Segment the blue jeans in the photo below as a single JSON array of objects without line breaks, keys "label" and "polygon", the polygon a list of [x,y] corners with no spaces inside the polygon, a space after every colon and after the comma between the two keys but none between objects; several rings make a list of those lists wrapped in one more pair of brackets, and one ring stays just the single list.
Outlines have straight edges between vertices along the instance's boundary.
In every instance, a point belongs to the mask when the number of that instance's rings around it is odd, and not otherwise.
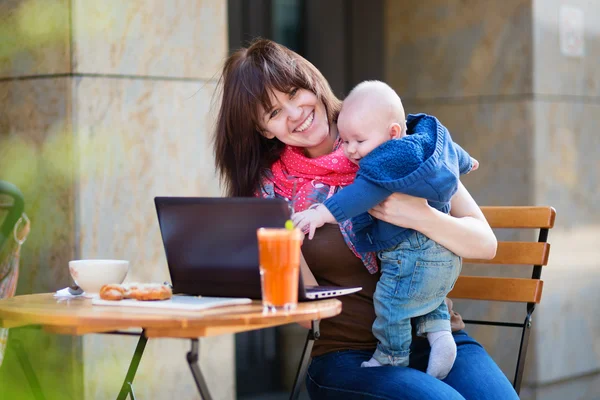
[{"label": "blue jeans", "polygon": [[415,324],[417,335],[424,336],[431,332],[450,331],[450,316],[444,299],[453,287],[460,273],[461,267],[461,258],[442,246],[418,232],[413,232],[408,238],[393,248],[379,253],[382,274],[373,297],[376,317],[373,327],[373,333],[379,342],[373,357],[383,365],[408,366],[412,334],[411,317]]},{"label": "blue jeans", "polygon": [[457,357],[453,367],[448,376],[442,381],[425,373],[430,349],[427,340],[415,340],[412,345],[409,368],[397,367],[361,368],[361,363],[371,357],[371,351],[348,350],[330,353],[314,358],[309,366],[306,382],[307,388],[311,399],[346,400],[362,399],[411,400],[518,400],[518,396],[506,377],[480,344],[463,331],[453,333],[457,347]]}]

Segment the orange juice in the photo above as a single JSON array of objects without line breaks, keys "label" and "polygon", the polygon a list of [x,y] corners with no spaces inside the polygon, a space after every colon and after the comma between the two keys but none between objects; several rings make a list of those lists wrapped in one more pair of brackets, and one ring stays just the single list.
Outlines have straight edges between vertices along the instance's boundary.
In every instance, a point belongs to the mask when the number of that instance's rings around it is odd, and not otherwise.
[{"label": "orange juice", "polygon": [[302,241],[302,233],[298,230],[294,230],[271,228],[259,228],[257,232],[262,293],[263,306],[268,309],[293,309],[297,304],[300,255],[300,249]]}]

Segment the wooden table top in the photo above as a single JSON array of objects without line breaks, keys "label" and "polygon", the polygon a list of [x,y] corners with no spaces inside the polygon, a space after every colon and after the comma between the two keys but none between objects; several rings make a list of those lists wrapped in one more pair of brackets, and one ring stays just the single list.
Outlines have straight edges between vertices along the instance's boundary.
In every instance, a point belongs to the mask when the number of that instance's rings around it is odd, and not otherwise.
[{"label": "wooden table top", "polygon": [[145,328],[147,337],[193,338],[241,332],[298,322],[328,318],[338,315],[342,310],[341,302],[336,299],[330,299],[300,303],[295,310],[286,312],[264,313],[259,300],[247,305],[221,307],[198,311],[93,305],[90,298],[55,298],[52,293],[17,296],[0,301],[0,327],[14,327],[32,325],[41,325],[45,331],[60,334],[80,335],[91,333],[100,333],[133,328]]}]

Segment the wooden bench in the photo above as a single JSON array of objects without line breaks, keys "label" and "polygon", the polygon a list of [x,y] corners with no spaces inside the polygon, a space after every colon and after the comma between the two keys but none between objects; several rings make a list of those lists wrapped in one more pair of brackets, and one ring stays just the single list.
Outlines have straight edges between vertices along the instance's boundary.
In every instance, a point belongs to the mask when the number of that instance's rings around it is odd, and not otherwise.
[{"label": "wooden bench", "polygon": [[[491,227],[501,229],[516,229],[539,230],[537,242],[523,242],[499,241],[496,256],[491,260],[464,259],[464,263],[489,265],[523,265],[532,268],[531,278],[515,278],[484,276],[460,276],[448,297],[453,298],[490,301],[526,303],[524,323],[477,320],[465,320],[464,323],[520,328],[522,331],[513,386],[519,394],[521,384],[532,322],[531,317],[536,305],[541,301],[543,282],[541,278],[542,267],[548,264],[550,245],[547,241],[549,231],[554,225],[556,211],[551,207],[481,207],[482,211]],[[290,398],[297,399],[306,374],[314,341],[318,339],[319,333],[318,321],[315,321],[308,335]]]}]

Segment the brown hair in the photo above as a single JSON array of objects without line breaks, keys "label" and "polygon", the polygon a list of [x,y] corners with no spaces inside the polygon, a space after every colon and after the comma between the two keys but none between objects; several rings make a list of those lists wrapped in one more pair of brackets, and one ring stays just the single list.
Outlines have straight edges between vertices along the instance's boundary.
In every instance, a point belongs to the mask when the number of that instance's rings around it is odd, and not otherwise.
[{"label": "brown hair", "polygon": [[275,90],[288,93],[294,88],[300,88],[312,91],[324,104],[330,123],[336,121],[342,102],[335,96],[326,80],[316,67],[296,53],[272,41],[262,39],[253,42],[248,48],[242,48],[234,53],[226,60],[219,82],[219,87],[222,94],[214,139],[216,168],[229,196],[254,196],[260,185],[262,176],[279,157],[285,145],[277,139],[266,139],[259,131],[260,122],[259,107],[265,110],[271,109],[270,94]]}]

